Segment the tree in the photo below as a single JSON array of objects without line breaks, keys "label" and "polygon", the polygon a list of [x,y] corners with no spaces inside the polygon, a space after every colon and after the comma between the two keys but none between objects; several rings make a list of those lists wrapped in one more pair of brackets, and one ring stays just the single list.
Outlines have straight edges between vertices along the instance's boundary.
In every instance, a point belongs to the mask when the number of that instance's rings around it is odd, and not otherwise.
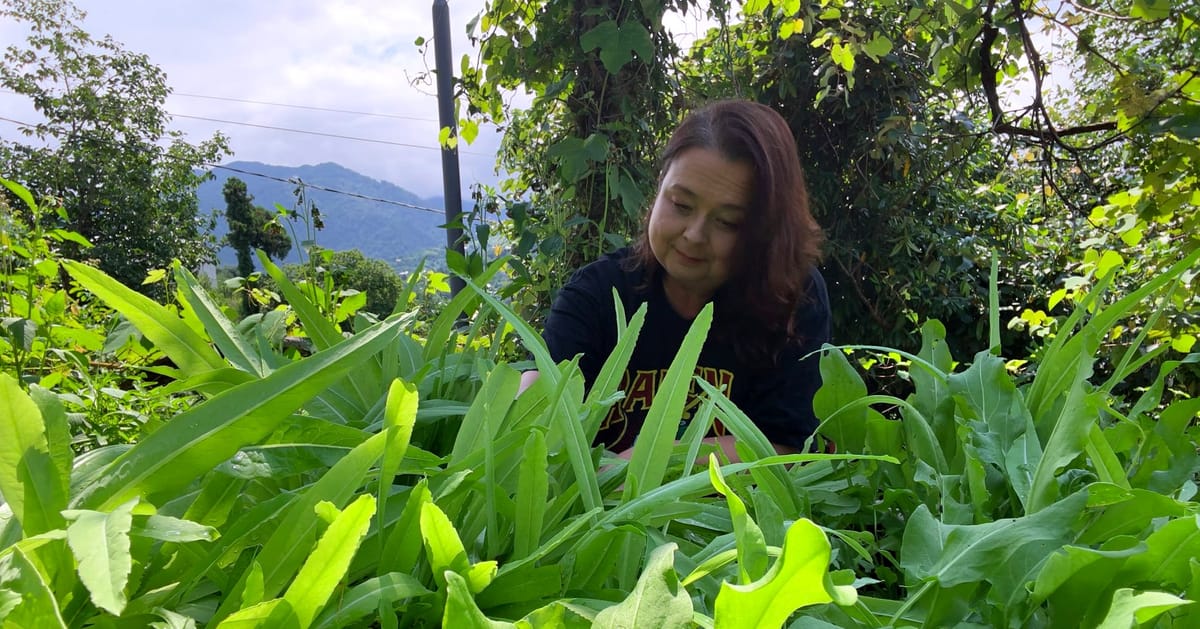
[{"label": "tree", "polygon": [[29,33],[23,46],[9,45],[0,64],[0,86],[29,98],[43,120],[19,125],[29,143],[0,139],[0,172],[36,191],[59,198],[69,217],[62,226],[86,236],[95,246],[86,255],[99,261],[100,268],[128,285],[139,286],[149,269],[165,267],[175,258],[192,269],[214,258],[215,242],[211,234],[212,222],[199,219],[196,188],[210,174],[198,170],[230,153],[220,133],[196,145],[185,141],[182,133],[167,129],[171,118],[164,108],[169,89],[164,72],[144,55],[128,51],[110,37],[95,39],[80,27],[86,15],[67,0],[1,0],[0,17],[23,24]]},{"label": "tree", "polygon": [[268,257],[279,260],[286,256],[291,248],[291,239],[283,228],[266,209],[253,204],[253,197],[249,194],[245,182],[235,177],[230,177],[222,188],[226,206],[225,213],[229,230],[225,240],[235,250],[237,257],[237,273],[244,278],[250,276],[255,270],[253,251],[261,248]]},{"label": "tree", "polygon": [[[790,117],[823,221],[830,232],[827,270],[836,283],[835,336],[850,341],[912,347],[920,321],[937,317],[949,325],[951,342],[974,347],[987,338],[986,289],[992,250],[1001,260],[1001,304],[1018,325],[1021,312],[1071,302],[1119,259],[1129,274],[1114,285],[1114,300],[1200,246],[1196,165],[1200,158],[1200,30],[1194,10],[1163,0],[1117,0],[1094,2],[872,0],[868,2],[777,0],[677,0],[623,4],[612,0],[535,0],[524,3],[495,3],[468,29],[480,28],[480,66],[463,72],[469,110],[507,127],[501,164],[511,176],[499,189],[517,202],[494,201],[508,213],[500,227],[519,262],[550,270],[534,288],[546,292],[568,275],[551,246],[584,253],[619,244],[629,224],[612,234],[580,229],[606,210],[610,216],[629,211],[634,192],[650,193],[654,173],[646,160],[612,148],[627,145],[612,132],[631,128],[641,143],[662,140],[664,111],[694,100],[737,95],[764,101]],[[1153,339],[1187,353],[1200,332],[1200,293],[1183,284],[1171,300],[1138,313]],[[685,57],[663,40],[661,10],[705,11],[716,25]],[[628,98],[621,75],[648,54],[656,71],[637,75],[637,90]],[[497,91],[524,88],[534,97],[525,111],[504,105]],[[610,112],[582,136],[572,120],[596,112]],[[1139,330],[1113,330],[1114,353]],[[617,107],[604,108],[610,93],[624,96]],[[1019,334],[1006,330],[1005,343],[1026,342]],[[607,185],[589,189],[574,183],[597,179]]]}]

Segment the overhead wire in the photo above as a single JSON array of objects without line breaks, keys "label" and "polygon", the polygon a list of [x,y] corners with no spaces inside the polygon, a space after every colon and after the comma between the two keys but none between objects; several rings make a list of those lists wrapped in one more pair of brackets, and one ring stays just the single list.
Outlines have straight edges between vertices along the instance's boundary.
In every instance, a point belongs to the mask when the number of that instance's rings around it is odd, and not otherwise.
[{"label": "overhead wire", "polygon": [[[370,138],[364,138],[321,132],[265,125],[253,123],[234,121],[182,114],[174,114],[167,112],[174,117],[206,121],[280,131],[349,140],[373,143],[425,150],[441,151],[441,147],[436,147]],[[484,155],[476,152],[458,151],[462,153],[476,155]]]},{"label": "overhead wire", "polygon": [[[385,204],[392,205],[414,210],[439,214],[443,214],[443,210],[390,199],[379,198],[329,187],[304,181],[297,178],[289,179],[250,171],[220,164],[202,163],[201,166],[235,172],[244,175],[258,177],[294,185],[298,184],[310,188],[327,192]],[[36,126],[29,123],[0,116],[0,120],[27,127]],[[168,158],[179,159],[169,154],[165,154]]]},{"label": "overhead wire", "polygon": [[[423,145],[373,138],[368,138],[324,132],[229,120],[184,114],[180,114],[167,111],[166,113],[173,117],[255,128],[353,141],[379,144],[424,150],[441,151],[441,147]],[[460,148],[457,152],[468,155],[486,156],[486,154],[474,151],[467,151]],[[362,113],[366,115],[376,115],[384,117],[400,117],[383,114],[368,114],[361,112],[352,112],[347,109],[339,113]],[[19,93],[1,88],[0,92],[14,94]],[[405,118],[406,119],[433,122],[437,121],[415,118]],[[304,106],[280,105],[307,109],[311,108]],[[237,100],[221,98],[219,100]]]},{"label": "overhead wire", "polygon": [[439,122],[435,119],[401,114],[369,112],[283,103],[217,96],[195,94],[173,91],[171,95],[202,99],[281,107],[324,112],[349,114],[365,116],[429,122]]}]

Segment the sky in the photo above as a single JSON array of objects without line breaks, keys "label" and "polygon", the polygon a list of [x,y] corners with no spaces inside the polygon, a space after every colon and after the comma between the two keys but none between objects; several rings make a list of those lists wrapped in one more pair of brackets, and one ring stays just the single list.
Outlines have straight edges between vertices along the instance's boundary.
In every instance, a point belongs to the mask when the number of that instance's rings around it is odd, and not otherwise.
[{"label": "sky", "polygon": [[[173,93],[165,107],[174,117],[172,126],[196,143],[219,131],[229,137],[234,154],[225,161],[243,160],[290,166],[334,162],[371,177],[389,181],[425,198],[442,195],[435,84],[413,82],[434,65],[432,44],[424,57],[413,42],[419,37],[432,38],[432,0],[315,0],[263,1],[229,0],[74,0],[87,14],[82,27],[95,38],[110,35],[129,51],[143,53],[164,70]],[[499,136],[485,128],[473,144],[459,147],[464,191],[473,183],[495,183],[494,165]],[[484,7],[484,0],[449,0],[454,63],[471,51],[464,25]],[[37,117],[26,98],[0,90],[0,116],[34,123]],[[26,31],[11,23],[0,23],[0,49],[23,41]],[[245,126],[257,125],[360,138],[353,140]],[[0,120],[0,138],[18,139],[15,125]]]}]

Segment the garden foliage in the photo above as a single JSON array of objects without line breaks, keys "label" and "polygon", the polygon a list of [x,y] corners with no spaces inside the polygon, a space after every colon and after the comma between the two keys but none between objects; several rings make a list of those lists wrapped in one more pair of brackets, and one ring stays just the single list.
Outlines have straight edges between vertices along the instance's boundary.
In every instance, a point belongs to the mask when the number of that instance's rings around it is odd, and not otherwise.
[{"label": "garden foliage", "polygon": [[[555,365],[533,328],[482,287],[503,263],[484,269],[417,338],[404,294],[391,317],[345,334],[261,255],[317,352],[302,360],[280,352],[265,328],[231,321],[184,268],[173,268],[183,309],[169,310],[83,263],[62,262],[74,281],[129,319],[173,364],[171,389],[196,391],[204,399],[130,444],[73,453],[59,396],[5,375],[0,382],[0,492],[5,497],[0,534],[0,616],[8,626],[469,626],[943,626],[963,623],[987,626],[1189,626],[1199,586],[1195,399],[1160,408],[1163,381],[1179,363],[1166,363],[1157,382],[1120,413],[1111,390],[1139,365],[1131,359],[1102,384],[1091,381],[1103,334],[1134,306],[1181,287],[1180,276],[1200,258],[1196,253],[1115,305],[1101,306],[1101,283],[1042,352],[1033,379],[1019,382],[992,350],[983,350],[968,365],[954,363],[937,322],[925,325],[923,350],[907,357],[915,392],[905,400],[869,394],[842,350],[827,346],[822,358],[823,386],[817,400],[823,435],[843,453],[778,456],[754,425],[718,391],[691,376],[712,312],[699,315],[668,375],[629,462],[590,446],[640,329],[644,312],[621,313],[621,342],[588,392],[573,361]],[[516,331],[543,377],[518,397],[518,370],[495,359],[501,342],[472,343],[485,330]],[[717,417],[737,436],[742,462],[723,465],[700,439]],[[706,395],[702,410],[677,444],[673,422],[693,386]],[[457,328],[460,313],[469,314],[470,329]]]}]

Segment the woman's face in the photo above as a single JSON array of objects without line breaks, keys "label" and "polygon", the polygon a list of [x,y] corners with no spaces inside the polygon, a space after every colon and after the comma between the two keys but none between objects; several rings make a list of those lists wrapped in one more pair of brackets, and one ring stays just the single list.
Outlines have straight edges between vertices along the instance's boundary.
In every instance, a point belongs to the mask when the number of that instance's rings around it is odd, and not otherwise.
[{"label": "woman's face", "polygon": [[705,148],[691,148],[682,152],[673,159],[663,177],[649,220],[648,237],[652,252],[665,272],[664,281],[668,296],[677,308],[686,304],[685,310],[707,302],[732,273],[739,232],[752,199],[753,169],[748,163],[728,160],[717,151]]}]

